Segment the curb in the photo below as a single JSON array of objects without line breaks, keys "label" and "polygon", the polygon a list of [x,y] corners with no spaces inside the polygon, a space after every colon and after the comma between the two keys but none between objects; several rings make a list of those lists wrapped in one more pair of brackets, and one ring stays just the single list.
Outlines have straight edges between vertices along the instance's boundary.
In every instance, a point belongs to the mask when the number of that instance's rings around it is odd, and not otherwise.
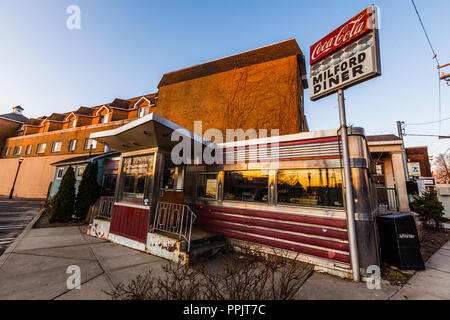
[{"label": "curb", "polygon": [[11,243],[0,257],[0,269],[1,269],[15,249],[28,232],[30,231],[39,218],[40,218],[44,211],[42,208],[39,213],[32,219],[24,229],[20,235]]}]

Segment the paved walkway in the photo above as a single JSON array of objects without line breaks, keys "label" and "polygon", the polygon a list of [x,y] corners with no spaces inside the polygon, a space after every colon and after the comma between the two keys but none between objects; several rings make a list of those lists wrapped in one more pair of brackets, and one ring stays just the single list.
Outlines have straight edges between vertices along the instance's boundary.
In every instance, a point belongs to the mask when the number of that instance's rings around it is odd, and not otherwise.
[{"label": "paved walkway", "polygon": [[[151,268],[155,274],[160,272],[162,266],[168,262],[163,259],[86,235],[82,233],[80,227],[30,229],[18,242],[14,244],[13,249],[9,248],[0,258],[0,299],[107,299],[111,298],[103,291],[110,291],[114,285],[123,282],[129,282],[139,274],[145,273]],[[80,266],[81,273],[81,290],[69,290],[66,284],[68,277],[67,268],[72,265]]]},{"label": "paved walkway", "polygon": [[[121,282],[128,283],[138,275],[146,272],[151,268],[156,275],[162,271],[162,266],[169,262],[160,258],[83,234],[80,227],[63,227],[26,230],[24,234],[0,257],[0,299],[111,299],[104,291],[110,291],[117,284]],[[329,275],[314,273],[306,282],[300,293],[301,298],[313,300],[318,299],[389,299],[399,288],[382,283],[382,290],[369,290],[365,283],[357,283]],[[80,266],[82,283],[80,290],[69,290],[65,284],[70,274],[66,274],[67,268],[72,265]]]},{"label": "paved walkway", "polygon": [[410,281],[392,298],[398,300],[450,300],[450,241],[449,241],[429,259],[426,264],[426,270],[418,272],[410,279]]}]

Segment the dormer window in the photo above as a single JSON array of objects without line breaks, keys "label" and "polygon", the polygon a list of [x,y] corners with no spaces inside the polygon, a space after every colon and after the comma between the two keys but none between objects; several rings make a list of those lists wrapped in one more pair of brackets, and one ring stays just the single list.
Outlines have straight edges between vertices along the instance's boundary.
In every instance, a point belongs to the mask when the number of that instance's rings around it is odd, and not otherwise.
[{"label": "dormer window", "polygon": [[138,118],[144,117],[144,116],[148,114],[148,107],[141,107],[143,108],[139,108],[138,114]]},{"label": "dormer window", "polygon": [[109,113],[106,114],[101,116],[100,119],[100,123],[108,123],[109,117]]}]

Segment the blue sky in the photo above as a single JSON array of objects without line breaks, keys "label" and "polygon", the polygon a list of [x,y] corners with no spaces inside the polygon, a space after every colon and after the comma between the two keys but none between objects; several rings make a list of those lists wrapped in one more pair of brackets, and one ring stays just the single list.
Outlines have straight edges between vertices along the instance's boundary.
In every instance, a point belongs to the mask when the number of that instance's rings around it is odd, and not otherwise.
[{"label": "blue sky", "polygon": [[[373,1],[357,0],[333,1],[324,0],[308,1],[268,1],[262,0],[196,1],[54,0],[0,0],[0,114],[9,112],[13,105],[23,105],[27,116],[33,117],[71,110],[83,106],[93,106],[112,101],[115,97],[126,98],[156,92],[158,82],[164,73],[294,37],[309,60],[309,46],[371,4]],[[381,9],[381,42],[382,76],[346,90],[347,117],[350,124],[364,127],[367,134],[379,134],[396,133],[396,119],[410,124],[438,120],[438,86],[436,66],[410,0],[375,1]],[[450,0],[435,1],[415,0],[441,63],[450,63],[449,18]],[[339,122],[336,95],[311,103],[307,90],[305,108],[311,130],[335,128]],[[438,140],[434,138],[406,137],[407,146],[429,145],[430,153],[443,152],[450,146],[450,140]],[[66,29],[67,7],[73,4],[81,8],[81,30]],[[450,88],[442,82],[442,118],[450,117]],[[423,126],[407,126],[407,133],[438,134],[438,124]],[[442,123],[442,135],[450,135],[450,120]]]}]

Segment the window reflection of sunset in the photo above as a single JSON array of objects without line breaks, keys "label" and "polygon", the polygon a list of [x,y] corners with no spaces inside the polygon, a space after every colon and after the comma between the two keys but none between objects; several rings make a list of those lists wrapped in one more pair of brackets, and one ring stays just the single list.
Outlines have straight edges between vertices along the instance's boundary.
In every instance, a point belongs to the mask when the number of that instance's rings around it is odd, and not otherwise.
[{"label": "window reflection of sunset", "polygon": [[299,184],[306,188],[310,186],[315,187],[327,186],[327,172],[328,174],[328,187],[335,187],[338,185],[342,185],[342,180],[341,173],[339,169],[328,169],[328,173],[326,169],[306,169],[304,170],[280,170],[277,176],[278,184],[287,184],[293,186]]},{"label": "window reflection of sunset", "polygon": [[234,173],[238,174],[245,178],[249,181],[251,181],[255,178],[267,178],[269,174],[270,173],[266,170],[256,170],[252,171],[235,171]]}]

